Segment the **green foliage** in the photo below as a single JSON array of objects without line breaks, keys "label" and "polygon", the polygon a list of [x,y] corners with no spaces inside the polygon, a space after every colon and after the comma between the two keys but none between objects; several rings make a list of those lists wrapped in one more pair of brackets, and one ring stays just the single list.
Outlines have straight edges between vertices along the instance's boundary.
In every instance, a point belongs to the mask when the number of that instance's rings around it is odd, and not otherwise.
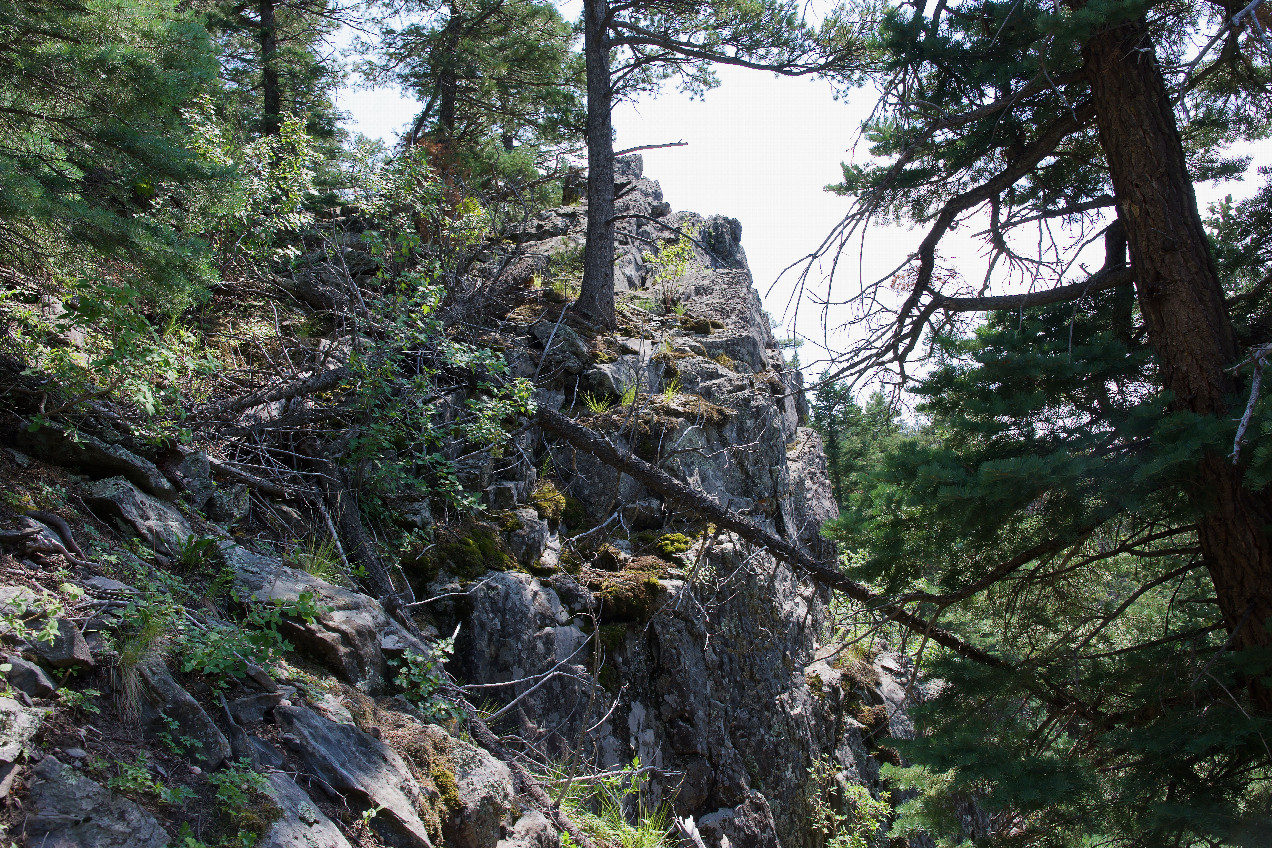
[{"label": "green foliage", "polygon": [[697,226],[688,225],[674,239],[661,241],[658,246],[656,253],[643,253],[643,260],[653,266],[653,273],[648,282],[649,287],[656,291],[670,291],[669,287],[677,283],[697,264],[694,258],[694,240],[698,234]]},{"label": "green foliage", "polygon": [[394,679],[406,698],[419,709],[426,719],[433,721],[457,721],[463,719],[463,712],[457,705],[443,697],[441,693],[446,682],[444,664],[454,651],[454,635],[431,644],[431,652],[428,656],[413,652],[407,652],[401,661],[393,661],[398,669]]},{"label": "green foliage", "polygon": [[543,204],[552,201],[535,167],[561,145],[578,139],[582,129],[582,59],[569,49],[575,35],[552,4],[535,0],[483,0],[462,6],[429,0],[390,3],[393,15],[383,15],[376,47],[378,55],[363,66],[377,80],[394,82],[412,93],[425,105],[408,134],[414,142],[435,139],[439,162],[452,178],[463,180],[470,192],[515,191]]},{"label": "green foliage", "polygon": [[[599,844],[621,848],[667,848],[673,843],[670,832],[672,810],[666,804],[651,809],[641,796],[649,777],[641,767],[639,758],[635,758],[629,766],[598,777],[575,778],[569,782],[561,801],[561,807],[587,835]],[[549,776],[548,783],[564,783],[569,777],[559,771]],[[562,846],[572,845],[567,834],[562,833]]]},{"label": "green foliage", "polygon": [[[838,456],[851,459],[851,475],[840,477],[849,510],[836,531],[856,555],[847,560],[853,574],[891,593],[926,592],[942,600],[941,624],[1009,661],[1008,668],[990,668],[938,650],[926,654],[927,673],[947,684],[914,713],[923,736],[897,745],[917,770],[895,774],[907,784],[935,783],[902,809],[897,834],[925,829],[955,841],[949,798],[975,798],[998,828],[1026,820],[1039,845],[1131,844],[1199,840],[1242,845],[1237,834],[1266,820],[1270,786],[1264,742],[1272,726],[1242,701],[1242,676],[1272,668],[1265,656],[1226,651],[1210,583],[1197,558],[1196,509],[1182,495],[1203,451],[1230,451],[1233,425],[1168,410],[1168,398],[1154,383],[1153,365],[1143,342],[1120,332],[1111,303],[1117,292],[1103,292],[1072,305],[996,315],[969,337],[939,339],[942,359],[915,390],[928,425],[906,433],[888,413],[841,428]],[[1060,691],[1095,706],[1091,715],[1067,715],[1046,693]]]},{"label": "green foliage", "polygon": [[302,544],[298,544],[287,552],[284,558],[285,563],[329,582],[340,584],[347,580],[344,565],[334,539],[326,539],[310,539]]},{"label": "green foliage", "polygon": [[826,848],[872,848],[881,829],[892,816],[890,793],[885,792],[875,799],[866,787],[838,780],[839,767],[830,759],[816,759],[808,769],[808,782],[806,794],[811,826],[822,834]]},{"label": "green foliage", "polygon": [[603,414],[609,411],[614,405],[614,401],[612,397],[599,395],[589,392],[583,392],[582,398],[588,411],[594,414]]},{"label": "green foliage", "polygon": [[205,247],[190,231],[190,188],[206,181],[212,174],[189,146],[180,107],[212,84],[216,69],[207,35],[169,0],[6,0],[0,4],[0,28],[7,48],[0,83],[8,107],[0,118],[6,140],[0,158],[0,264],[34,273],[54,267],[59,279],[91,278],[95,285],[124,289],[165,312],[177,312],[199,299],[209,278]]}]

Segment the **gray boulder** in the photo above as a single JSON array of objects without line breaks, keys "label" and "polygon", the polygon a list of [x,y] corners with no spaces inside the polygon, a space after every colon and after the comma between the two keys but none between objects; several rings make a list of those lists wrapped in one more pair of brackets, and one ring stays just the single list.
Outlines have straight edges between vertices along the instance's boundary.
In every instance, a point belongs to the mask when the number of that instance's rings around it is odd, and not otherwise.
[{"label": "gray boulder", "polygon": [[389,618],[380,603],[373,598],[335,585],[302,571],[283,566],[279,560],[254,553],[232,542],[222,542],[218,549],[222,561],[235,572],[233,590],[249,603],[271,604],[277,601],[296,603],[303,593],[310,593],[319,609],[312,622],[286,618],[279,629],[296,647],[329,667],[344,680],[369,692],[378,692],[385,687],[387,672],[383,645],[395,646],[398,651],[409,650],[426,653],[427,647]]},{"label": "gray boulder", "polygon": [[117,795],[50,756],[46,756],[35,768],[28,801],[28,814],[23,827],[27,844],[44,848],[166,848],[169,838],[154,817],[135,803]]},{"label": "gray boulder", "polygon": [[184,544],[194,533],[186,519],[175,508],[144,493],[123,477],[113,477],[89,484],[83,497],[90,508],[106,520],[117,519],[130,528],[157,552],[167,556],[175,556]]},{"label": "gray boulder", "polygon": [[179,461],[165,467],[169,476],[185,494],[186,498],[195,509],[202,509],[214,492],[216,485],[212,479],[210,463],[206,454],[200,451],[192,451],[181,457]]},{"label": "gray boulder", "polygon": [[56,690],[56,686],[44,671],[37,665],[15,655],[6,656],[4,661],[12,667],[5,676],[8,683],[17,689],[34,698],[51,698]]},{"label": "gray boulder", "polygon": [[518,526],[508,534],[509,547],[522,565],[532,566],[538,563],[544,552],[551,534],[548,522],[540,518],[534,509],[522,508],[514,512]]},{"label": "gray boulder", "polygon": [[218,486],[212,493],[207,503],[208,516],[214,521],[232,524],[247,518],[250,508],[250,491],[245,484],[239,483],[226,486]]},{"label": "gray boulder", "polygon": [[511,773],[507,766],[483,750],[453,737],[450,741],[451,758],[454,765],[459,805],[443,828],[447,844],[456,848],[495,848],[513,809],[514,792]]},{"label": "gray boulder", "polygon": [[232,752],[228,740],[205,710],[175,679],[161,658],[153,657],[137,665],[145,690],[145,697],[142,705],[142,717],[150,733],[170,732],[168,721],[174,722],[180,735],[193,739],[197,747],[186,752],[188,756],[207,768],[216,768],[231,758]]},{"label": "gray boulder", "polygon": [[155,464],[117,445],[108,443],[92,435],[68,430],[54,424],[44,424],[34,431],[20,428],[14,437],[18,447],[51,463],[65,465],[98,477],[121,475],[146,492],[159,498],[170,499],[176,497],[176,490]]},{"label": "gray boulder", "polygon": [[751,792],[742,803],[731,809],[724,809],[701,817],[696,824],[707,848],[781,848],[772,813],[767,802],[759,793]]},{"label": "gray boulder", "polygon": [[33,740],[50,710],[38,707],[28,707],[8,697],[0,697],[0,798],[6,797],[12,786],[20,758],[29,753]]},{"label": "gray boulder", "polygon": [[496,848],[560,848],[561,842],[560,835],[548,819],[538,810],[530,810],[519,818],[504,838],[498,842]]},{"label": "gray boulder", "polygon": [[88,644],[78,626],[68,620],[60,618],[56,620],[57,633],[51,643],[35,638],[24,652],[33,657],[46,666],[57,669],[80,669],[94,667],[94,661]]},{"label": "gray boulder", "polygon": [[422,791],[405,761],[384,743],[354,726],[333,722],[306,708],[281,706],[275,709],[275,716],[285,735],[284,740],[303,762],[305,770],[364,809],[381,808],[370,822],[372,829],[386,842],[396,848],[433,848],[426,826],[419,814],[424,798]]},{"label": "gray boulder", "polygon": [[350,844],[337,826],[317,807],[306,793],[288,776],[278,771],[267,775],[269,786],[267,793],[282,812],[258,844],[259,848],[351,848]]}]

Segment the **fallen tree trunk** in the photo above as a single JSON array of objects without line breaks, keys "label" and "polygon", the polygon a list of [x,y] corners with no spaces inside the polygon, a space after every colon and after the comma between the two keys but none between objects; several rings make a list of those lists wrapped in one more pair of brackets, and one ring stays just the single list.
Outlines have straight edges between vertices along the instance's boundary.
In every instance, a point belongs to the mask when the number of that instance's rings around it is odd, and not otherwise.
[{"label": "fallen tree trunk", "polygon": [[955,634],[905,609],[843,574],[832,564],[817,561],[808,553],[740,515],[727,509],[712,497],[676,479],[669,474],[616,445],[602,434],[582,426],[566,416],[545,407],[539,407],[535,415],[535,422],[572,445],[638,481],[651,492],[671,500],[747,540],[765,548],[800,572],[829,587],[884,614],[887,619],[896,622],[965,657],[993,667],[1008,668],[1007,662],[967,642]]}]

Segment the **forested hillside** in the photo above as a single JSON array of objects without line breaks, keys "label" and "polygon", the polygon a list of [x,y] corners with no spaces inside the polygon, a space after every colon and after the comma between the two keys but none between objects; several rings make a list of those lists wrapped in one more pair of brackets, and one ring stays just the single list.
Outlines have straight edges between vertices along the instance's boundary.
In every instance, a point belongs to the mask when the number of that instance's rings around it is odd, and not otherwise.
[{"label": "forested hillside", "polygon": [[[0,671],[0,818],[14,846],[605,848],[866,848],[870,846],[1262,846],[1272,840],[1272,404],[1262,383],[1272,344],[1271,6],[1118,1],[800,5],[782,0],[584,0],[578,22],[537,0],[0,0]],[[611,109],[674,85],[701,95],[721,65],[829,80],[844,97],[878,99],[840,184],[845,220],[796,271],[845,343],[806,375],[778,339],[750,273],[738,220],[676,210],[638,156],[614,150]],[[347,133],[337,96],[352,79],[402,88],[419,106],[392,145]],[[909,224],[917,246],[880,281],[847,280],[872,226]],[[1198,208],[1196,183],[1261,180],[1242,200]],[[982,240],[981,265],[944,258],[956,230]]]}]

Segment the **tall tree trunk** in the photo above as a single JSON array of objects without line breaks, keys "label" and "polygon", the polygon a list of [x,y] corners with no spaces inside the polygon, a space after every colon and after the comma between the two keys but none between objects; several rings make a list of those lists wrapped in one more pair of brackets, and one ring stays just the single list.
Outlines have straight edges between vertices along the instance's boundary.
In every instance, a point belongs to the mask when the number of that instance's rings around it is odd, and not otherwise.
[{"label": "tall tree trunk", "polygon": [[442,46],[438,79],[438,122],[436,135],[445,150],[449,153],[451,143],[454,139],[458,82],[458,76],[455,64],[462,30],[466,24],[459,2],[450,2],[449,7],[449,17],[442,35]]},{"label": "tall tree trunk", "polygon": [[263,108],[261,130],[264,135],[273,135],[278,133],[280,125],[281,105],[281,90],[277,60],[277,36],[275,12],[276,8],[276,0],[259,0],[259,38],[261,50],[263,101]]},{"label": "tall tree trunk", "polygon": [[584,0],[584,52],[586,61],[588,173],[587,194],[588,208],[583,281],[577,308],[582,314],[605,328],[614,328],[616,324],[614,302],[614,244],[612,219],[614,215],[614,154],[611,117],[611,89],[607,30],[608,0]]},{"label": "tall tree trunk", "polygon": [[[1096,33],[1084,50],[1099,131],[1129,242],[1139,305],[1175,410],[1223,417],[1230,413],[1228,403],[1239,387],[1228,370],[1238,361],[1239,349],[1197,206],[1170,100],[1144,22],[1131,22]],[[1234,648],[1272,648],[1268,625],[1272,618],[1272,504],[1265,493],[1252,492],[1243,485],[1242,471],[1219,452],[1211,452],[1203,458],[1190,496],[1204,514],[1198,525],[1200,545]],[[1272,689],[1252,683],[1251,689],[1261,709],[1272,712]]]}]

